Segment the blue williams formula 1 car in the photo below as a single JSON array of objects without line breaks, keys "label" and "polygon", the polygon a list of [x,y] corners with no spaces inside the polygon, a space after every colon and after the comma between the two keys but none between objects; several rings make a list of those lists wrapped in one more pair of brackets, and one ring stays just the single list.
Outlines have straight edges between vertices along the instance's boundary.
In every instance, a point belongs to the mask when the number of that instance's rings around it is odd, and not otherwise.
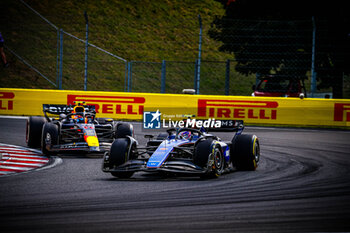
[{"label": "blue williams formula 1 car", "polygon": [[110,172],[113,176],[121,178],[130,178],[136,171],[155,172],[182,175],[195,175],[204,178],[215,178],[226,172],[233,171],[235,167],[238,170],[247,170],[252,171],[256,169],[258,165],[260,156],[260,148],[257,136],[241,134],[244,128],[243,121],[231,121],[232,126],[230,131],[235,132],[231,141],[223,141],[218,137],[208,133],[204,128],[199,129],[189,128],[174,128],[168,129],[166,133],[161,133],[155,138],[149,134],[144,136],[149,139],[145,147],[138,146],[138,142],[132,137],[118,138],[114,141],[109,152],[104,153],[102,169],[105,172]]}]

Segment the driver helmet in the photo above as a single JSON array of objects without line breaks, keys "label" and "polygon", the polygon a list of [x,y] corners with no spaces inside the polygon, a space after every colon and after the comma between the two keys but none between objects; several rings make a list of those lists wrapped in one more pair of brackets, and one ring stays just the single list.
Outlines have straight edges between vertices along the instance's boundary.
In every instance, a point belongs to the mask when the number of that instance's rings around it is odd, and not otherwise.
[{"label": "driver helmet", "polygon": [[83,123],[85,122],[84,117],[85,113],[85,109],[84,106],[78,105],[74,107],[72,113],[82,113],[80,114],[74,115],[71,117],[77,121],[77,123]]},{"label": "driver helmet", "polygon": [[191,137],[191,131],[182,131],[184,132],[180,132],[180,134],[179,134],[182,138],[186,139],[190,139]]},{"label": "driver helmet", "polygon": [[84,106],[78,105],[73,108],[73,113],[84,113],[85,111],[85,110]]}]

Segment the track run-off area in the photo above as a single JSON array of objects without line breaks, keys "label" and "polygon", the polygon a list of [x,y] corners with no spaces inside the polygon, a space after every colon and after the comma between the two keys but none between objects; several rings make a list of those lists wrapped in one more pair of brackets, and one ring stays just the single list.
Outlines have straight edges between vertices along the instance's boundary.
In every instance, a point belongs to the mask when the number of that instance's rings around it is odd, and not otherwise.
[{"label": "track run-off area", "polygon": [[[261,127],[246,127],[244,133],[255,134],[260,138],[261,158],[258,170],[251,172],[235,171],[215,179],[203,180],[196,177],[168,177],[140,172],[135,174],[129,179],[119,179],[101,171],[102,155],[60,155],[50,158],[43,166],[20,173],[0,175],[0,232],[132,232],[350,232],[350,131],[342,130],[281,128]],[[26,118],[0,117],[0,137],[2,161],[9,152],[14,153],[20,147],[25,147]],[[147,143],[143,136],[150,133],[141,129],[141,123],[134,122],[135,137],[141,145]],[[231,140],[233,133],[214,133],[224,140]],[[16,145],[8,151],[2,148],[10,145]]]},{"label": "track run-off area", "polygon": [[42,155],[41,151],[30,149],[23,147],[16,146],[4,144],[0,144],[0,176],[5,175],[10,175],[29,171],[40,168],[46,165],[50,161],[46,156]]}]

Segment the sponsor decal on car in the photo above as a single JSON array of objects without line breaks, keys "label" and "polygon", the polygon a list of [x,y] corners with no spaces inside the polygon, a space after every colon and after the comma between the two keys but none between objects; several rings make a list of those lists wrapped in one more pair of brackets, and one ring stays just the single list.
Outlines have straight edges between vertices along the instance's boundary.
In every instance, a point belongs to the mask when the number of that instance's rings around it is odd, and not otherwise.
[{"label": "sponsor decal on car", "polygon": [[[43,109],[47,112],[51,114],[55,114],[66,113],[64,114],[72,113],[72,112],[74,109],[74,104],[73,106],[50,104],[43,104]],[[83,106],[86,112],[87,111],[91,111],[95,110],[95,106]]]}]

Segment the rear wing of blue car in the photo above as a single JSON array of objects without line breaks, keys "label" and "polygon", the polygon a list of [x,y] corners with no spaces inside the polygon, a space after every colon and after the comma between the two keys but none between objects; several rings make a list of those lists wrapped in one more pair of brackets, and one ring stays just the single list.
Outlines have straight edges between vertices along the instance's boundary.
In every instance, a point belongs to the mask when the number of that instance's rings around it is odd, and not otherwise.
[{"label": "rear wing of blue car", "polygon": [[[242,120],[214,120],[221,123],[220,124],[216,124],[214,125],[216,126],[207,128],[206,127],[207,131],[221,132],[237,132],[244,129],[244,121]],[[219,127],[215,127],[219,125],[221,126]]]}]

